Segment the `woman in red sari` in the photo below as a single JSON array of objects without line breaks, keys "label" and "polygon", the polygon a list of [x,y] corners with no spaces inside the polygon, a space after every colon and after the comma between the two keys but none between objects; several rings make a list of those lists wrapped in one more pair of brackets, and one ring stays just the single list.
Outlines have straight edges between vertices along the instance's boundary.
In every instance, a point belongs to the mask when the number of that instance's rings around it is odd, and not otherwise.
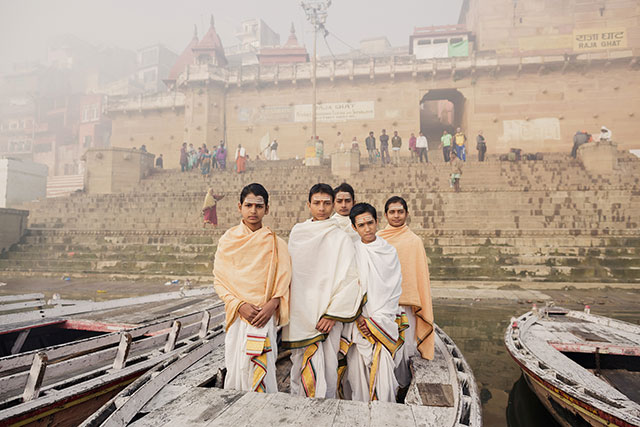
[{"label": "woman in red sari", "polygon": [[217,212],[216,207],[217,201],[222,199],[225,195],[215,195],[213,188],[209,188],[206,195],[202,210],[203,215],[204,219],[203,227],[206,227],[206,224],[212,224],[215,229],[218,225],[217,218]]}]

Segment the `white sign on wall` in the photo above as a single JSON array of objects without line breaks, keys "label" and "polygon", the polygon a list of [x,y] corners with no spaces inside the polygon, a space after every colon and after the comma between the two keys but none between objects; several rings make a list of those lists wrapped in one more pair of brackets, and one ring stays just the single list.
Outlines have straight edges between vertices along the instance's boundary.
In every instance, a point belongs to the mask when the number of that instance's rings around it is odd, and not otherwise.
[{"label": "white sign on wall", "polygon": [[529,120],[507,120],[503,121],[503,133],[502,140],[507,142],[516,141],[532,141],[555,140],[560,140],[560,123],[558,118],[540,118]]},{"label": "white sign on wall", "polygon": [[[359,102],[327,103],[317,104],[316,115],[317,121],[322,122],[342,122],[352,120],[373,119],[375,115],[374,108],[374,101],[363,101]],[[294,105],[294,122],[310,122],[312,117],[312,108],[311,104]]]}]

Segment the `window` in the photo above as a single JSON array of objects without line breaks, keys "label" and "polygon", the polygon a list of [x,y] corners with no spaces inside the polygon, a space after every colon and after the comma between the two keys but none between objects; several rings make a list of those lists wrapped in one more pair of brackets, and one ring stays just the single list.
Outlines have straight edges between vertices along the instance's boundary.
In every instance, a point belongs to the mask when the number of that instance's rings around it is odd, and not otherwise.
[{"label": "window", "polygon": [[8,142],[4,141],[0,141],[0,152],[7,152],[8,150]]},{"label": "window", "polygon": [[435,44],[437,44],[448,43],[448,39],[444,38],[445,39],[436,39],[432,42]]},{"label": "window", "polygon": [[95,121],[99,119],[98,110],[98,104],[91,104],[93,105],[88,105],[84,107],[82,114],[82,122],[86,122]]},{"label": "window", "polygon": [[431,44],[431,40],[429,39],[421,39],[423,40],[418,40],[417,44],[421,46],[422,45],[429,45]]},{"label": "window", "polygon": [[454,37],[456,38],[451,38],[450,41],[451,44],[459,43],[463,41],[463,38],[461,37]]},{"label": "window", "polygon": [[88,148],[91,146],[92,140],[92,136],[90,135],[85,135],[84,139],[84,143],[83,144],[84,148]]}]

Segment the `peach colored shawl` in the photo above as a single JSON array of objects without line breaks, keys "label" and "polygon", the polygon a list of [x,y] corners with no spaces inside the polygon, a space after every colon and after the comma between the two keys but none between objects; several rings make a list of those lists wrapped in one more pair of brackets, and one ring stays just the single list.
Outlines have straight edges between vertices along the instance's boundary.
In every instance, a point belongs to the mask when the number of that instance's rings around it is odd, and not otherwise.
[{"label": "peach colored shawl", "polygon": [[431,360],[434,355],[434,342],[433,313],[427,257],[422,240],[405,225],[401,227],[394,227],[388,226],[383,230],[379,231],[378,235],[383,238],[397,250],[402,272],[402,293],[398,304],[406,306],[412,306],[416,319],[416,338],[419,350],[423,358]]},{"label": "peach colored shawl", "polygon": [[214,286],[218,295],[225,304],[226,320],[226,329],[232,324],[238,315],[238,309],[244,301],[261,307],[272,298],[280,297],[279,309],[276,313],[279,326],[286,325],[289,320],[289,291],[291,279],[291,262],[286,242],[276,236],[272,230],[264,226],[253,233],[243,222],[238,225],[229,229],[219,240],[214,262]]}]

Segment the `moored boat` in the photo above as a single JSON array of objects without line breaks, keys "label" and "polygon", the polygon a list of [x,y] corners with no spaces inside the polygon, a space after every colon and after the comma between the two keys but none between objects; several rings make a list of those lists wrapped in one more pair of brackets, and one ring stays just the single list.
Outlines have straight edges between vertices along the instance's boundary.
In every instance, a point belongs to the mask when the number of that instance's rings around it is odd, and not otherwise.
[{"label": "moored boat", "polygon": [[[141,377],[114,397],[82,424],[82,427],[181,425],[250,425],[256,423],[281,426],[310,424],[327,426],[338,425],[468,426],[482,426],[482,421],[479,395],[472,371],[453,340],[436,325],[435,360],[427,361],[417,358],[412,360],[413,379],[406,396],[405,403],[365,402],[331,399],[312,399],[290,395],[284,392],[268,394],[221,389],[224,375],[224,353],[222,345],[197,360],[187,360],[184,356],[173,363],[161,365]],[[286,353],[280,356],[278,381],[280,390],[288,390],[288,370]]]},{"label": "moored boat", "polygon": [[640,426],[640,327],[618,320],[590,314],[588,307],[582,312],[550,306],[539,310],[535,309],[511,321],[504,338],[508,352],[520,367],[528,384],[545,407],[562,426],[588,425],[593,426]]},{"label": "moored boat", "polygon": [[[213,295],[213,289],[197,289],[149,296],[99,302],[83,301],[45,301],[40,296],[28,295],[4,297],[0,309],[8,313],[0,316],[0,347],[5,354],[0,358],[0,425],[78,425],[114,395],[149,370],[161,363],[169,363],[186,352],[203,355],[219,343],[213,339],[222,335],[221,323],[224,318],[223,306]],[[20,311],[23,307],[37,310]]]}]

